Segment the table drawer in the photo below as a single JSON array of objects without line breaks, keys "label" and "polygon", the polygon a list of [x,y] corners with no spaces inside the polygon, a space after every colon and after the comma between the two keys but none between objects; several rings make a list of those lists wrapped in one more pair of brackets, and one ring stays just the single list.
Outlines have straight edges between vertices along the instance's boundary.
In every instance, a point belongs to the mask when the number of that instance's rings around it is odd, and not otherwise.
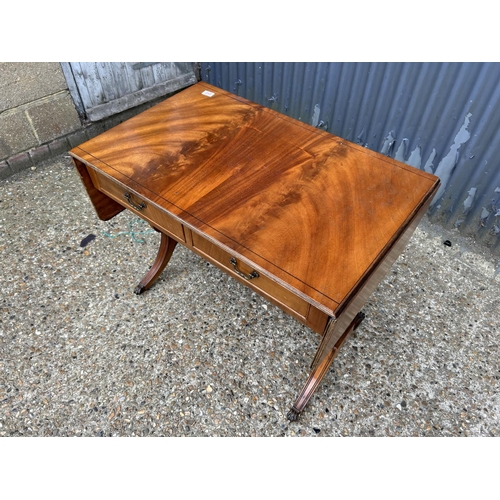
[{"label": "table drawer", "polygon": [[181,241],[185,241],[185,238],[182,224],[177,221],[161,210],[117,181],[106,176],[93,169],[89,169],[95,187],[138,215],[152,223],[160,229],[172,235]]},{"label": "table drawer", "polygon": [[294,312],[304,320],[307,316],[309,308],[309,303],[269,278],[261,274],[250,279],[245,279],[242,274],[249,278],[254,271],[247,265],[201,236],[194,232],[192,233],[193,249],[197,252],[207,256],[230,274],[253,289],[264,292],[261,294],[279,306],[290,312]]}]

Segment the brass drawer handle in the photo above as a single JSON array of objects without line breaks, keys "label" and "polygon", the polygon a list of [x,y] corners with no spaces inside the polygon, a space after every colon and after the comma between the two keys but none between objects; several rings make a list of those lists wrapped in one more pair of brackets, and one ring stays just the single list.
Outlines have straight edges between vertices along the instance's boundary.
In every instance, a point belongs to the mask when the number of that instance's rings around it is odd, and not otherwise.
[{"label": "brass drawer handle", "polygon": [[248,275],[240,271],[237,267],[237,261],[233,256],[230,260],[230,262],[233,266],[234,267],[234,271],[240,276],[247,280],[253,280],[251,279],[256,278],[260,277],[258,272],[254,270]]},{"label": "brass drawer handle", "polygon": [[132,200],[130,193],[126,192],[124,195],[124,196],[127,200],[130,206],[136,210],[139,211],[144,210],[142,209],[146,208],[146,204],[143,202],[142,202],[138,205],[135,204]]}]

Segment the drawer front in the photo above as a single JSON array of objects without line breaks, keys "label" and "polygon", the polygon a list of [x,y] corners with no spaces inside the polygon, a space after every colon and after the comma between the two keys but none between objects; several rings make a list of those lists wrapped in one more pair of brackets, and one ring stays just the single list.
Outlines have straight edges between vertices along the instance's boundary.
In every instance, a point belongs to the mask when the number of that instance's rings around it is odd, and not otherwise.
[{"label": "drawer front", "polygon": [[121,184],[98,172],[93,169],[89,169],[93,181],[96,188],[100,190],[141,217],[149,221],[165,232],[170,234],[179,240],[184,242],[185,238],[182,224],[177,221],[138,195],[133,193]]},{"label": "drawer front", "polygon": [[[257,277],[250,277],[254,271],[247,265],[237,260],[231,255],[204,238],[193,232],[192,235],[193,249],[215,261],[231,275],[258,292],[263,291],[264,295],[279,306],[285,306],[285,310],[292,311],[303,319],[306,319],[309,308],[309,303],[293,293],[267,277],[261,274]],[[252,279],[245,279],[242,274],[248,277]]]}]

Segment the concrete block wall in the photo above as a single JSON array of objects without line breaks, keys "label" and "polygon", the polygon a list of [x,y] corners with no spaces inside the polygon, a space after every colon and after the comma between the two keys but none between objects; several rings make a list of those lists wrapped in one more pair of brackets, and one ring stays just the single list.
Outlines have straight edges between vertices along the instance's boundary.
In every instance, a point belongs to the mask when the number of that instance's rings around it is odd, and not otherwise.
[{"label": "concrete block wall", "polygon": [[83,123],[76,110],[59,62],[0,62],[0,179],[4,179],[20,171],[34,167],[40,162],[63,153],[164,99],[166,96],[95,123]]}]

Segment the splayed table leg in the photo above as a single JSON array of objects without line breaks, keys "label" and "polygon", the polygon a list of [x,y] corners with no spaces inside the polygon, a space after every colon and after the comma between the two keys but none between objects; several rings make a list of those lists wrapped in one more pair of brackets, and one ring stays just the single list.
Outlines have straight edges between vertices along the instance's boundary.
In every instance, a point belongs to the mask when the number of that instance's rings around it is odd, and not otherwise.
[{"label": "splayed table leg", "polygon": [[365,316],[363,312],[359,312],[350,324],[332,349],[328,353],[312,370],[306,383],[288,414],[287,417],[291,422],[297,420],[299,415],[302,411],[314,393],[327,372],[329,368],[340,348],[351,332],[355,330],[363,320]]},{"label": "splayed table leg", "polygon": [[134,291],[135,294],[139,295],[152,286],[152,285],[162,272],[168,263],[177,244],[177,241],[169,237],[163,233],[161,233],[161,238],[160,247],[156,258],[149,271],[148,272],[137,286]]}]

